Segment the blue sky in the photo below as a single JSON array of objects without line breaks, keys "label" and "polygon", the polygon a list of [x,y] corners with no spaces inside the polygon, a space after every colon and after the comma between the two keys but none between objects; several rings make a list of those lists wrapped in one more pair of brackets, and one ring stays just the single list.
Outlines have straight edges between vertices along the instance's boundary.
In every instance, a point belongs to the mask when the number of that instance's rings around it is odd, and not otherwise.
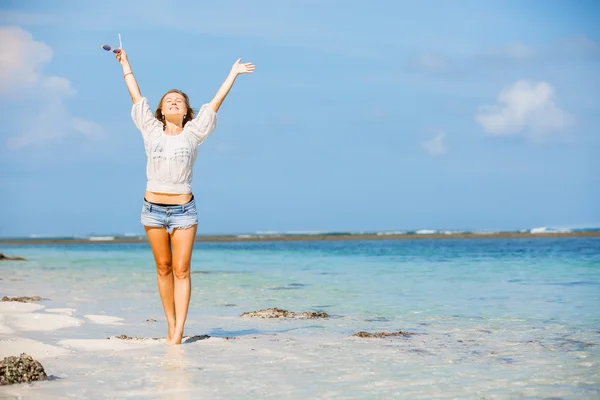
[{"label": "blue sky", "polygon": [[257,65],[256,73],[239,77],[219,113],[217,131],[200,147],[192,184],[199,210],[199,234],[268,231],[451,229],[516,229],[543,226],[568,227],[600,226],[600,24],[600,3],[593,1],[421,1],[253,1],[130,1],[106,1],[99,3],[68,1],[7,1],[0,8],[0,184],[0,236],[143,233],[139,218],[145,182],[145,156],[141,137],[130,119],[131,105],[118,63],[99,47],[103,44],[117,45],[119,32],[142,91],[154,108],[162,94],[173,87],[187,91],[195,108],[211,99],[238,56]]}]

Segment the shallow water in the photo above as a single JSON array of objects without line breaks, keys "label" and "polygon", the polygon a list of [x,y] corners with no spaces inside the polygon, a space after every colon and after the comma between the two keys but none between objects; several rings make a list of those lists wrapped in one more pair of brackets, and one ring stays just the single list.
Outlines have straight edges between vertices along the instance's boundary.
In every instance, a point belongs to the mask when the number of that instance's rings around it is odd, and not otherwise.
[{"label": "shallow water", "polygon": [[[370,398],[600,398],[600,238],[504,239],[236,243],[196,244],[192,265],[193,295],[185,333],[192,335],[210,334],[211,338],[169,349],[162,344],[122,350],[94,350],[86,344],[76,348],[70,340],[100,340],[113,335],[165,337],[164,317],[156,287],[153,261],[148,245],[108,244],[0,247],[0,252],[27,257],[26,263],[6,262],[0,263],[1,295],[41,295],[46,308],[72,308],[82,325],[47,331],[14,329],[3,337],[23,337],[70,350],[70,354],[43,361],[58,380],[1,390],[5,395],[40,396],[159,398],[201,396],[208,398]],[[325,311],[333,317],[326,320],[260,320],[240,318],[240,313],[274,306],[293,311]],[[400,331],[416,332],[416,336],[368,340],[351,337],[355,332]],[[122,325],[92,323],[86,314],[122,317]]]}]

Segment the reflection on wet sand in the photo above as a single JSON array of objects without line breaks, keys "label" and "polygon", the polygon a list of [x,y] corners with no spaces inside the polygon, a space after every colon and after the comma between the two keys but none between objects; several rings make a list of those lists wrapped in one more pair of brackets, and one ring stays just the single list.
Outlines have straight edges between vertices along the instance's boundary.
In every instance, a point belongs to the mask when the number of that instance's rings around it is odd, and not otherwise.
[{"label": "reflection on wet sand", "polygon": [[186,356],[184,346],[178,346],[166,345],[165,352],[161,365],[158,371],[157,383],[157,398],[166,399],[171,399],[175,398],[183,400],[192,399],[191,393],[192,389],[190,382],[190,369],[199,370],[201,368],[193,368],[190,361]]}]

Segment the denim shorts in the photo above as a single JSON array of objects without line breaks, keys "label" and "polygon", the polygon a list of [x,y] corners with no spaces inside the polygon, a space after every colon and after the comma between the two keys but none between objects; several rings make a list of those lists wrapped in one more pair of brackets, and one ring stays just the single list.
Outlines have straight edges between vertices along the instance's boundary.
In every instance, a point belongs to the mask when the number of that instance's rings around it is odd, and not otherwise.
[{"label": "denim shorts", "polygon": [[176,228],[182,229],[189,228],[198,224],[198,218],[194,199],[183,205],[170,205],[166,206],[158,205],[148,202],[144,199],[143,209],[141,215],[141,223],[147,227],[164,227],[170,235]]}]

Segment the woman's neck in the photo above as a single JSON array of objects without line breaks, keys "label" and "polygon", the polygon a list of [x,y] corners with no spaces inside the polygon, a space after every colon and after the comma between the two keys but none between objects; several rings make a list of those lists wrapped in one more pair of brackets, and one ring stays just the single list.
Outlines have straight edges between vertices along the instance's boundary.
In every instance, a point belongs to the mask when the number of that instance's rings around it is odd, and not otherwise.
[{"label": "woman's neck", "polygon": [[164,133],[168,135],[176,135],[182,132],[183,128],[182,123],[175,123],[168,120],[165,120],[165,126]]}]

